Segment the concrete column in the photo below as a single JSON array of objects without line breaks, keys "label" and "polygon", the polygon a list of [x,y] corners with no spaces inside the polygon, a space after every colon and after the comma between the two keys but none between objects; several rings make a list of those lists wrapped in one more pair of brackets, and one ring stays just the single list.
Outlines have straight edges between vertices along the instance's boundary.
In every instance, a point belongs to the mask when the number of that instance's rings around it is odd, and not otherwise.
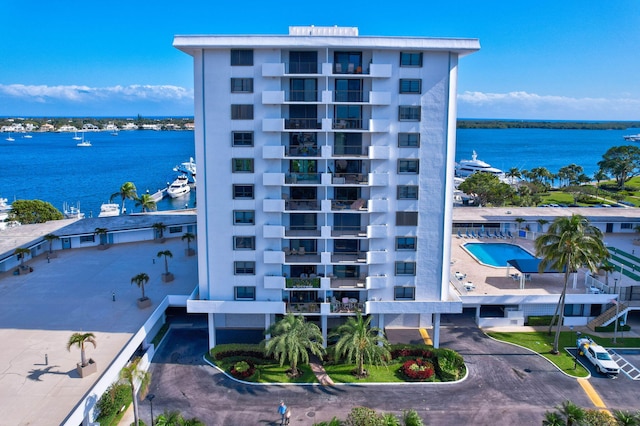
[{"label": "concrete column", "polygon": [[208,318],[208,323],[209,345],[209,350],[215,347],[216,345],[215,324],[214,315],[213,313],[209,313],[207,314]]},{"label": "concrete column", "polygon": [[433,334],[432,339],[434,348],[439,348],[440,328],[440,323],[441,315],[440,313],[437,313],[433,314]]},{"label": "concrete column", "polygon": [[[265,330],[269,329],[269,328],[271,324],[271,314],[265,314],[265,326],[264,324]],[[270,333],[269,335],[268,333],[266,336],[265,334],[265,339],[269,340],[271,337]]]},{"label": "concrete column", "polygon": [[322,314],[321,319],[321,328],[323,340],[323,347],[326,348],[327,346],[327,336],[328,332],[327,327],[327,316]]}]

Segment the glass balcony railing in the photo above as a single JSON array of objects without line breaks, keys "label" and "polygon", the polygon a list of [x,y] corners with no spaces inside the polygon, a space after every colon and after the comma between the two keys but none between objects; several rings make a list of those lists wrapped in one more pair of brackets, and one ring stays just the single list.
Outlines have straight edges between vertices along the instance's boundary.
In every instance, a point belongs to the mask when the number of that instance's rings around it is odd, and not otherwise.
[{"label": "glass balcony railing", "polygon": [[332,200],[331,203],[332,210],[337,211],[351,209],[349,210],[364,211],[368,210],[367,204],[367,200],[362,198],[355,200]]},{"label": "glass balcony railing", "polygon": [[315,277],[313,278],[288,278],[285,280],[287,289],[296,288],[320,288],[320,284],[321,282],[319,277]]},{"label": "glass balcony railing", "polygon": [[321,230],[316,226],[293,226],[291,227],[285,227],[285,236],[290,237],[321,236]]},{"label": "glass balcony railing", "polygon": [[297,61],[285,63],[286,72],[289,74],[320,74],[320,65],[316,62],[304,62]]},{"label": "glass balcony railing", "polygon": [[368,174],[362,173],[332,173],[332,184],[368,184]]},{"label": "glass balcony railing", "polygon": [[361,90],[336,90],[334,93],[334,102],[346,102],[346,103],[350,102],[357,103],[368,102],[368,93]]},{"label": "glass balcony railing", "polygon": [[290,119],[285,119],[285,129],[322,129],[321,122],[319,122],[317,118],[292,118]]},{"label": "glass balcony railing", "polygon": [[290,173],[285,175],[285,184],[319,184],[321,180],[321,174],[317,173]]},{"label": "glass balcony railing", "polygon": [[285,146],[285,156],[300,157],[320,157],[321,153],[316,144],[308,144],[304,144]]},{"label": "glass balcony railing", "polygon": [[305,210],[316,211],[320,210],[320,204],[319,200],[315,199],[293,199],[285,201],[285,210],[290,211],[303,211]]},{"label": "glass balcony railing", "polygon": [[286,308],[288,313],[320,313],[320,303],[287,303]]},{"label": "glass balcony railing", "polygon": [[358,237],[367,237],[367,227],[353,226],[354,227],[348,226],[342,226],[338,227],[334,226],[331,231],[332,237],[349,236]]},{"label": "glass balcony railing", "polygon": [[364,124],[365,121],[361,119],[343,118],[336,118],[333,122],[333,129],[365,129]]},{"label": "glass balcony railing", "polygon": [[350,262],[358,262],[362,263],[366,262],[367,251],[358,251],[356,252],[332,252],[331,259],[331,263]]},{"label": "glass balcony railing", "polygon": [[318,90],[291,90],[285,94],[285,100],[289,102],[319,102],[318,94]]}]

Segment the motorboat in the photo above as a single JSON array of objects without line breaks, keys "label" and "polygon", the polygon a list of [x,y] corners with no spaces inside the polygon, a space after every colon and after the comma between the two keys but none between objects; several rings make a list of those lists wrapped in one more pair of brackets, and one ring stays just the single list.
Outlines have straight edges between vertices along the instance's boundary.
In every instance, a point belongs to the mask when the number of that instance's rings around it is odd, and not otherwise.
[{"label": "motorboat", "polygon": [[9,135],[6,139],[6,140],[11,142],[16,140],[15,139],[15,138],[12,137],[10,132]]},{"label": "motorboat", "polygon": [[181,163],[173,168],[174,171],[186,175],[190,183],[196,183],[196,164],[193,158],[194,157],[190,157],[189,161]]},{"label": "motorboat", "polygon": [[189,178],[185,175],[180,175],[175,179],[173,183],[170,184],[167,190],[167,195],[171,198],[177,198],[185,195],[189,193],[191,189],[189,185]]},{"label": "motorboat", "polygon": [[92,146],[91,142],[84,139],[84,133],[83,131],[81,142],[77,143],[77,146],[80,147],[90,147]]},{"label": "motorboat", "polygon": [[623,136],[623,139],[627,141],[640,142],[640,134],[634,134],[632,135],[627,135]]},{"label": "motorboat", "polygon": [[120,208],[119,204],[113,203],[104,203],[101,205],[100,212],[98,216],[99,217],[107,217],[118,216],[120,213]]},{"label": "motorboat", "polygon": [[457,163],[456,162],[455,171],[456,176],[464,178],[468,177],[477,172],[483,172],[490,173],[504,180],[505,175],[503,171],[490,165],[482,160],[478,160],[476,151],[474,150],[472,154],[472,160],[466,160],[464,159]]},{"label": "motorboat", "polygon": [[66,204],[68,203],[64,203],[63,210],[63,214],[65,218],[70,219],[81,219],[85,218],[85,214],[80,211],[80,208],[79,203],[76,207]]}]

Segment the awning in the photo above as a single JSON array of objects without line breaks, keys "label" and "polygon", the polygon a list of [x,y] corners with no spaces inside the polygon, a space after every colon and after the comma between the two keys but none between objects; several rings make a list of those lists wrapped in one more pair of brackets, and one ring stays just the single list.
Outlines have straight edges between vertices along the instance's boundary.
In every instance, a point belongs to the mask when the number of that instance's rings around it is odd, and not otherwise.
[{"label": "awning", "polygon": [[[542,260],[537,258],[533,259],[513,259],[507,261],[508,265],[515,267],[520,273],[540,273],[538,269],[539,265]],[[549,264],[542,273],[555,273],[562,272],[551,268]]]}]

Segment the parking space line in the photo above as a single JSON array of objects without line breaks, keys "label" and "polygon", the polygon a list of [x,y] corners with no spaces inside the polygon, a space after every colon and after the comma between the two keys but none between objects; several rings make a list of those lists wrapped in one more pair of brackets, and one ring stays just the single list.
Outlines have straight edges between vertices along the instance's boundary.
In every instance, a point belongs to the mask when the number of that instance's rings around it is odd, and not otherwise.
[{"label": "parking space line", "polygon": [[584,378],[578,378],[577,380],[583,389],[594,405],[598,408],[606,409],[606,406],[598,394],[588,380]]},{"label": "parking space line", "polygon": [[640,380],[640,370],[630,363],[623,357],[613,350],[608,348],[608,351],[614,361],[619,365],[621,370],[632,380]]},{"label": "parking space line", "polygon": [[426,345],[428,345],[432,346],[433,344],[433,343],[426,329],[422,328],[420,328],[419,331]]}]

